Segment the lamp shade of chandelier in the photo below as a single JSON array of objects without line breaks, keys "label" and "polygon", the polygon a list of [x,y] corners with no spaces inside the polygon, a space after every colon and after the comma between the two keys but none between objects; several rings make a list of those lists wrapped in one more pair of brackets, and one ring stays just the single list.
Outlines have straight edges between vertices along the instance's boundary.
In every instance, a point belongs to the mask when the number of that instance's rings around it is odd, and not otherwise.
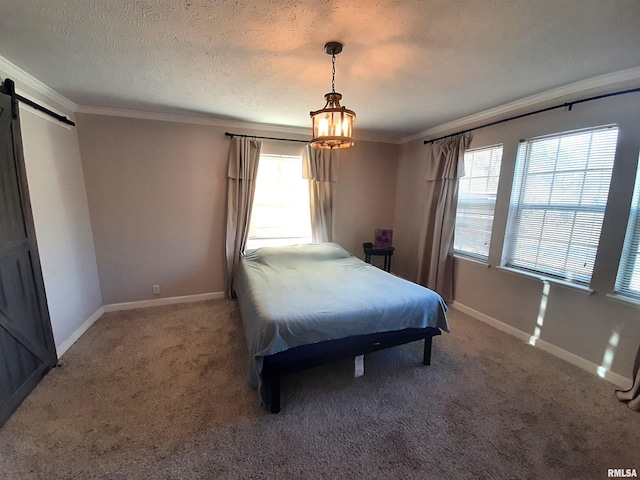
[{"label": "lamp shade of chandelier", "polygon": [[325,94],[326,105],[322,109],[310,112],[310,116],[312,121],[313,135],[311,142],[312,147],[328,149],[341,148],[346,148],[354,146],[353,135],[353,124],[356,118],[356,113],[340,105],[341,94],[335,92],[335,56],[341,52],[343,47],[341,43],[337,42],[329,42],[324,47],[325,53],[332,55],[332,92]]}]

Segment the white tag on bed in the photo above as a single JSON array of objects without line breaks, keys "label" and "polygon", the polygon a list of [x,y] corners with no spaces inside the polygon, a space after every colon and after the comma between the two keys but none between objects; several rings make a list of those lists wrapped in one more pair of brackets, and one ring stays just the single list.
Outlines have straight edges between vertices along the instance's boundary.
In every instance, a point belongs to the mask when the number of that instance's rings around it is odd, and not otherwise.
[{"label": "white tag on bed", "polygon": [[359,377],[364,375],[364,355],[360,355],[355,357],[355,377]]}]

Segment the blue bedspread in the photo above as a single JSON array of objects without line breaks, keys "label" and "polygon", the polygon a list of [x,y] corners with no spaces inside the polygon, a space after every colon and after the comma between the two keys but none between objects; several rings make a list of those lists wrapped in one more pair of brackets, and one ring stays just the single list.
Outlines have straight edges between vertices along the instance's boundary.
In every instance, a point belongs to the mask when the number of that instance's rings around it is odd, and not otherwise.
[{"label": "blue bedspread", "polygon": [[438,294],[426,288],[390,274],[355,257],[335,243],[325,243],[279,247],[265,247],[246,254],[242,259],[234,279],[250,357],[249,383],[256,389],[259,385],[263,357],[298,346],[359,335],[413,328],[437,327],[448,332],[449,328],[445,314],[447,306]]}]

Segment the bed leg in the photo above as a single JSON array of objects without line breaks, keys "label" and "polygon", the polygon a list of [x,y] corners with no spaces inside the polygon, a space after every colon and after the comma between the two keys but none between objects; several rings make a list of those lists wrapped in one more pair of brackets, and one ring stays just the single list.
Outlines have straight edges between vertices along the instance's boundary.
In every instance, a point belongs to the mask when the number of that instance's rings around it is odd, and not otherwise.
[{"label": "bed leg", "polygon": [[270,411],[275,414],[280,412],[280,378],[277,374],[269,378],[270,386],[270,402],[271,404]]},{"label": "bed leg", "polygon": [[423,364],[426,365],[430,365],[431,352],[432,348],[432,341],[433,337],[429,336],[424,339],[424,345]]}]

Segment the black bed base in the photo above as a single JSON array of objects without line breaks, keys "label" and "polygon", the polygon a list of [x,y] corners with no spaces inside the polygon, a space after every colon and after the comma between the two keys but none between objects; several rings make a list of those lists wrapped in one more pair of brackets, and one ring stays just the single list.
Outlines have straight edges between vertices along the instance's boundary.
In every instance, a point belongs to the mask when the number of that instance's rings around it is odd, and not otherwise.
[{"label": "black bed base", "polygon": [[440,328],[424,328],[422,329],[408,329],[397,331],[376,333],[300,346],[279,353],[264,357],[263,369],[261,374],[263,385],[267,392],[270,403],[270,411],[277,414],[280,410],[280,376],[319,366],[324,364],[357,356],[415,341],[424,339],[423,365],[430,365],[432,337],[441,334]]}]

